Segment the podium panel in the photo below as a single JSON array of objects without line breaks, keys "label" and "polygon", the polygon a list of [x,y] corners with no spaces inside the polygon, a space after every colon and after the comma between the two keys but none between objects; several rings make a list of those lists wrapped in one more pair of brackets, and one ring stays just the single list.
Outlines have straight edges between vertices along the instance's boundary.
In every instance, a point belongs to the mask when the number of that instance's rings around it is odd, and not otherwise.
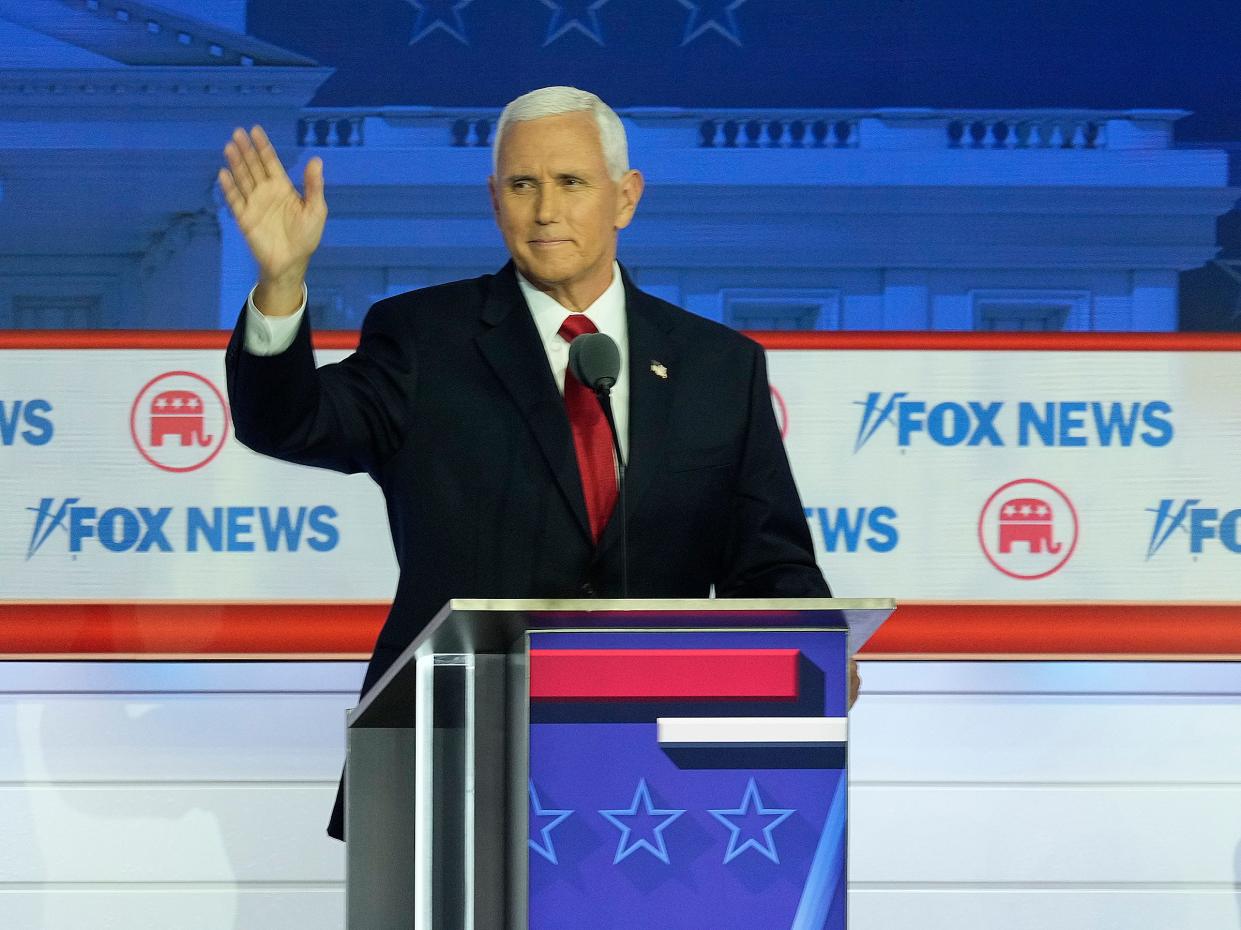
[{"label": "podium panel", "polygon": [[831,930],[846,926],[847,660],[895,607],[887,600],[451,601],[350,714],[346,772],[347,916],[349,929],[592,930],[750,930],[754,927]]},{"label": "podium panel", "polygon": [[532,633],[529,765],[529,928],[541,930],[674,927],[678,930],[752,930],[757,927],[832,930],[845,928],[846,749],[847,725],[846,632]]}]

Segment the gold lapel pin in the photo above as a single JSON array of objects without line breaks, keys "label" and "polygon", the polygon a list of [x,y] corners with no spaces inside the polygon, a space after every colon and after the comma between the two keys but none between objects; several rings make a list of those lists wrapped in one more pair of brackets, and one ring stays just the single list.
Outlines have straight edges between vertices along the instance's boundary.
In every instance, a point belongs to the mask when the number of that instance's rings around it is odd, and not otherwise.
[{"label": "gold lapel pin", "polygon": [[668,378],[668,369],[664,364],[653,360],[650,366],[650,370],[658,377],[665,380]]}]

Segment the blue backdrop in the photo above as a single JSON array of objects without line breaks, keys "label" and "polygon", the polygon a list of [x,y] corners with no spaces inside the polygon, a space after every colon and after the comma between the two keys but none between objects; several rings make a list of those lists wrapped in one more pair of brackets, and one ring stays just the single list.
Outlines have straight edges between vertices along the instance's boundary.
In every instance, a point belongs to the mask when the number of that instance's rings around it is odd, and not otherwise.
[{"label": "blue backdrop", "polygon": [[897,0],[446,0],[393,0],[363,4],[324,0],[252,0],[249,10],[250,33],[338,69],[314,99],[320,105],[432,104],[462,106],[499,106],[522,90],[561,82],[591,88],[615,106],[744,107],[960,107],[1186,108],[1195,112],[1178,127],[1182,139],[1241,139],[1241,4],[1209,0],[1188,0],[1178,4],[1121,2]]}]

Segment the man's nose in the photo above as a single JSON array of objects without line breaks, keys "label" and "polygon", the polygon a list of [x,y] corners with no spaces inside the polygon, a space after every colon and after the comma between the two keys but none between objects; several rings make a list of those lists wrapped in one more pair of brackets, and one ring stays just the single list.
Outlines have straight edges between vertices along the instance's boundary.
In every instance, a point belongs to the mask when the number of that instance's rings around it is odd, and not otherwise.
[{"label": "man's nose", "polygon": [[556,221],[559,217],[560,207],[560,194],[557,184],[542,184],[539,188],[536,204],[536,222],[546,225]]}]

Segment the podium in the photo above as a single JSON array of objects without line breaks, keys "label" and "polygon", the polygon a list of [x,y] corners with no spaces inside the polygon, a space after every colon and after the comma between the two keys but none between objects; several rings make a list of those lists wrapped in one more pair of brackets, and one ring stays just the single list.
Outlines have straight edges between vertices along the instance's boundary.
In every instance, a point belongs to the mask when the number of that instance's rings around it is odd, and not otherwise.
[{"label": "podium", "polygon": [[895,609],[888,599],[593,600],[454,600],[447,604],[349,715],[346,775],[347,925],[350,930],[610,930],[723,930],[844,928],[845,924],[848,659]]}]

